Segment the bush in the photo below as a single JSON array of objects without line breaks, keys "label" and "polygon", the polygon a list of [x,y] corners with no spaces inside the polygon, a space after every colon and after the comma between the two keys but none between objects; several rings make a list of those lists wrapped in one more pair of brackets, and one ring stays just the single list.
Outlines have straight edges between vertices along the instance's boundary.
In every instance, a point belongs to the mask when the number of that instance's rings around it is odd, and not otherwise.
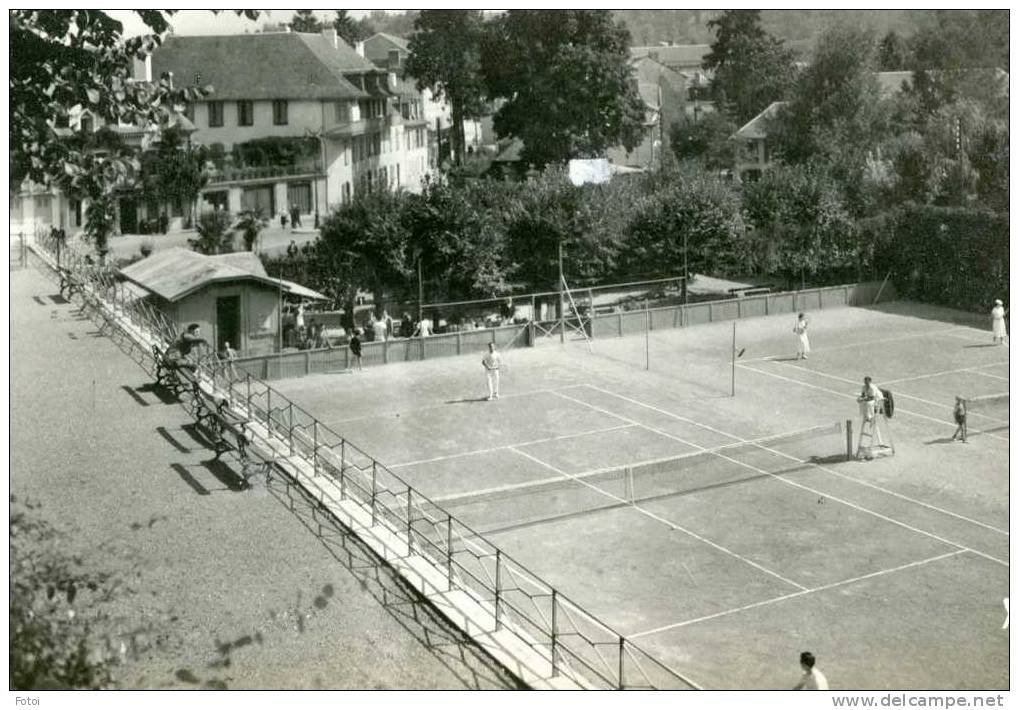
[{"label": "bush", "polygon": [[927,205],[906,205],[867,222],[863,227],[865,239],[872,245],[876,267],[891,273],[899,293],[913,299],[979,313],[988,311],[997,297],[1007,302],[1009,282],[1009,213],[997,213],[984,209],[940,207]]},{"label": "bush", "polygon": [[154,250],[153,242],[149,239],[145,239],[147,240],[143,240],[140,246],[140,251],[142,258],[146,258],[151,255]]}]

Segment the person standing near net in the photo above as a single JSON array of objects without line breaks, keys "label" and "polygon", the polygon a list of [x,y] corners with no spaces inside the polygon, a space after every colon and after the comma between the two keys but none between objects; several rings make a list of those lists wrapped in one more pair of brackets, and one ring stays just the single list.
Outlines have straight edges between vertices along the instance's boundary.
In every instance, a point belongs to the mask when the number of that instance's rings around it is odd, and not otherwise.
[{"label": "person standing near net", "polygon": [[485,369],[489,394],[488,401],[499,398],[500,368],[502,364],[500,355],[497,351],[494,343],[488,343],[488,352],[482,357],[482,363]]},{"label": "person standing near net", "polygon": [[800,682],[792,690],[829,690],[828,682],[825,676],[820,670],[815,667],[816,660],[814,656],[811,652],[802,652],[800,655],[800,663],[803,673]]},{"label": "person standing near net", "polygon": [[793,331],[797,336],[797,359],[807,359],[807,355],[810,351],[809,339],[807,333],[808,321],[804,313],[800,313],[796,324]]},{"label": "person standing near net", "polygon": [[353,359],[352,360],[350,369],[360,371],[362,370],[362,364],[361,360],[362,352],[362,347],[360,337],[361,330],[355,328],[349,341],[348,346]]},{"label": "person standing near net", "polygon": [[994,344],[1004,344],[1007,334],[1005,323],[1005,316],[1007,312],[1003,307],[1003,302],[997,298],[991,312],[993,340]]},{"label": "person standing near net", "polygon": [[[872,427],[871,437],[879,448],[887,448],[882,438],[879,423],[884,414],[884,395],[881,390],[872,380],[871,376],[865,376],[863,386],[858,401],[861,405],[861,415],[865,424],[869,423]],[[864,432],[861,428],[861,437]]]}]

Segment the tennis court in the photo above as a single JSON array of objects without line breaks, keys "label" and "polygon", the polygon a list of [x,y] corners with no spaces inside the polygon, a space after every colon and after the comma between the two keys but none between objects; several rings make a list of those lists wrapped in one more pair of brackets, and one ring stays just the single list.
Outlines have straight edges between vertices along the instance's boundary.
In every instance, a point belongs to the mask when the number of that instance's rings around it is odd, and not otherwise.
[{"label": "tennis court", "polygon": [[[738,322],[735,397],[731,397],[733,324],[719,323],[594,341],[592,353],[583,341],[506,351],[501,400],[488,403],[479,355],[396,364],[352,374],[317,375],[274,382],[278,389],[573,600],[664,663],[705,688],[785,688],[797,682],[799,651],[812,650],[834,688],[1008,688],[1008,632],[1002,629],[1008,592],[1008,399],[1008,348],[989,346],[991,333],[951,322],[954,314],[905,302],[873,308],[840,308],[809,313],[812,352],[808,361],[794,361],[793,321],[788,314]],[[846,461],[845,419],[858,426],[856,397],[865,373],[895,393],[896,409],[889,426],[896,454],[868,462]],[[971,398],[968,444],[952,443],[954,396]]]}]

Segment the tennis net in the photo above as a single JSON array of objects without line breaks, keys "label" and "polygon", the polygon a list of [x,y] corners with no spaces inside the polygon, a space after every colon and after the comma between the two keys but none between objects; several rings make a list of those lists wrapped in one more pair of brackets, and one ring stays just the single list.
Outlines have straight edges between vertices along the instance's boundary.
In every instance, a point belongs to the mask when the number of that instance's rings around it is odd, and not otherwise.
[{"label": "tennis net", "polygon": [[[797,470],[811,460],[831,461],[846,456],[845,427],[841,422],[756,439],[735,441],[729,444],[670,457],[639,461],[572,474],[564,472],[558,475],[437,498],[436,502],[471,524],[486,530],[518,525],[531,525],[550,520],[722,488]],[[780,451],[781,457],[769,456],[769,463],[762,465],[759,455],[747,460],[749,455]]]}]

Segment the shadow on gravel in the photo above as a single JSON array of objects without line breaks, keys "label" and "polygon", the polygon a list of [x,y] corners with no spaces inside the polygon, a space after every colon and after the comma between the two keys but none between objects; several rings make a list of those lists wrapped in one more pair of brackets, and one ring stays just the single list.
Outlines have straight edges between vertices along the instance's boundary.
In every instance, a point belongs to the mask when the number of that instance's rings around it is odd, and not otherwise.
[{"label": "shadow on gravel", "polygon": [[[287,479],[276,476],[268,487],[269,492],[289,509],[343,567],[357,579],[361,587],[375,598],[385,611],[470,689],[501,688],[526,688],[497,661],[475,644],[471,639],[439,612],[426,599],[351,531],[332,517],[320,504]],[[328,603],[328,596],[324,593],[314,600],[315,607],[322,608]]]},{"label": "shadow on gravel", "polygon": [[222,460],[210,459],[211,460],[202,461],[200,465],[207,470],[224,486],[229,490],[233,492],[243,492],[248,488],[242,476],[238,474]]},{"label": "shadow on gravel", "polygon": [[199,495],[204,496],[210,495],[212,493],[203,486],[195,479],[183,464],[175,463],[170,466],[192,490]]},{"label": "shadow on gravel", "polygon": [[[156,396],[162,404],[172,405],[177,404],[180,402],[171,390],[155,383],[147,383],[147,384],[133,388],[133,392],[138,393],[150,393]],[[126,384],[124,387],[127,388]]]}]

